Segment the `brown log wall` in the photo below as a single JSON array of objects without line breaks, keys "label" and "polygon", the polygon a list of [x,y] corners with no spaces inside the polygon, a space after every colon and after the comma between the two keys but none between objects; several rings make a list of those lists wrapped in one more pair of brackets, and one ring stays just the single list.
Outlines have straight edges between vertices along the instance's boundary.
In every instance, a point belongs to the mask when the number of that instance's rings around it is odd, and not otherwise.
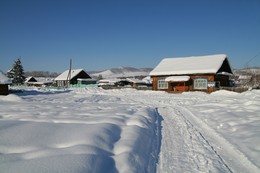
[{"label": "brown log wall", "polygon": [[[161,90],[161,91],[174,92],[191,91],[197,91],[193,89],[193,82],[189,81],[187,82],[180,82],[176,84],[174,84],[175,86],[174,87],[176,91],[173,91],[173,87],[173,83],[168,83],[168,89]],[[193,80],[197,78],[204,78],[208,80],[208,82],[215,82],[216,80],[216,76],[213,74],[206,75],[206,74],[204,75],[190,75],[190,78]],[[154,90],[158,90],[158,78],[167,77],[169,76],[154,76],[152,77],[153,81],[152,89]],[[214,87],[208,87],[207,90],[198,90],[201,91],[211,92],[215,91],[216,88]],[[224,80],[222,79],[229,81],[225,78],[219,78],[219,80]],[[220,84],[225,84],[225,82],[220,82]],[[177,85],[179,84],[180,86]]]},{"label": "brown log wall", "polygon": [[0,84],[0,95],[8,95],[9,93],[9,88],[7,84]]}]

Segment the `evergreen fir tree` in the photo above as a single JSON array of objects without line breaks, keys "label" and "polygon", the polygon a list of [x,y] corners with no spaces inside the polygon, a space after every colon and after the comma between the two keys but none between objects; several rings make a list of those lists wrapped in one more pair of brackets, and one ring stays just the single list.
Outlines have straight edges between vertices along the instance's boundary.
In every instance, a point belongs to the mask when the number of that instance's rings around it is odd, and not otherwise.
[{"label": "evergreen fir tree", "polygon": [[24,70],[22,65],[21,62],[20,58],[18,58],[14,63],[12,69],[11,69],[7,72],[7,76],[10,78],[12,78],[13,82],[13,84],[17,84],[15,85],[21,84],[23,83],[25,79],[24,74]]}]

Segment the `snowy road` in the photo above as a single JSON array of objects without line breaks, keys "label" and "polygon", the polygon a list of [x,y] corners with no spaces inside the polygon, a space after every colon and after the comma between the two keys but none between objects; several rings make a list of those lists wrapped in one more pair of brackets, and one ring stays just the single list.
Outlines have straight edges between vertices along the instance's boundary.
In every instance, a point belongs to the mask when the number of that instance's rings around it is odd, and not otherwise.
[{"label": "snowy road", "polygon": [[[162,137],[160,154],[159,163],[157,169],[158,173],[186,172],[233,172],[230,168],[216,151],[209,143],[208,141],[185,116],[190,112],[183,107],[178,106],[178,104],[186,103],[190,104],[196,102],[196,99],[188,99],[184,98],[172,101],[171,99],[160,98],[158,102],[149,103],[153,106],[158,106],[158,111],[159,115],[163,117],[162,126],[162,131],[161,129]],[[150,102],[147,102],[148,98],[142,98],[141,101],[143,104],[147,104]],[[134,99],[139,98],[139,102],[141,97],[134,97],[136,98]]]},{"label": "snowy road", "polygon": [[192,123],[186,119],[185,119],[183,110],[182,110],[177,107],[173,108],[160,108],[159,110],[164,119],[163,123],[162,138],[162,144],[159,167],[157,171],[161,173],[180,172],[217,172],[220,170],[226,172],[232,172],[230,169],[208,142],[200,132],[196,130],[196,129]]}]

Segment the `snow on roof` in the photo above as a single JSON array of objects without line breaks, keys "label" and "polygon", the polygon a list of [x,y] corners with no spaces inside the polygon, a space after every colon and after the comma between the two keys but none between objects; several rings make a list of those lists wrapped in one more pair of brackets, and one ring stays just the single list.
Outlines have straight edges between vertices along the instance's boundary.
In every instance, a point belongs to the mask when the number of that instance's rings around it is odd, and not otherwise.
[{"label": "snow on roof", "polygon": [[187,57],[167,58],[163,59],[150,73],[151,76],[162,75],[173,75],[192,74],[213,73],[217,73],[220,68],[222,65],[225,59],[227,59],[227,55],[223,54],[217,54],[217,55],[197,56]]},{"label": "snow on roof", "polygon": [[[69,72],[69,70],[67,70],[54,79],[55,81],[60,80],[67,80]],[[81,71],[85,71],[82,69],[72,69],[71,72],[71,78],[70,76],[71,79],[78,75]]]},{"label": "snow on roof", "polygon": [[97,79],[87,78],[88,79],[83,78],[79,78],[76,80],[81,81],[97,81]]},{"label": "snow on roof", "polygon": [[148,84],[151,84],[153,80],[152,80],[151,76],[147,76],[141,80]]},{"label": "snow on roof", "polygon": [[37,82],[29,82],[30,84],[35,85],[46,85],[51,84],[54,82],[52,81],[41,81]]},{"label": "snow on roof", "polygon": [[106,79],[102,79],[97,82],[99,83],[115,83],[121,81],[121,79],[115,78],[108,78]]},{"label": "snow on roof", "polygon": [[185,81],[189,81],[190,77],[191,76],[171,76],[166,78],[165,77],[165,81],[170,82],[178,82]]},{"label": "snow on roof", "polygon": [[127,78],[126,80],[129,82],[143,84],[145,84],[145,82],[141,80],[134,78]]},{"label": "snow on roof", "polygon": [[29,78],[28,76],[25,80],[25,83],[30,82],[31,78],[32,79],[34,83],[35,81],[36,80],[37,81],[35,78],[31,76]]},{"label": "snow on roof", "polygon": [[0,73],[0,84],[11,84],[12,83],[11,79],[10,79],[7,77],[1,72]]}]

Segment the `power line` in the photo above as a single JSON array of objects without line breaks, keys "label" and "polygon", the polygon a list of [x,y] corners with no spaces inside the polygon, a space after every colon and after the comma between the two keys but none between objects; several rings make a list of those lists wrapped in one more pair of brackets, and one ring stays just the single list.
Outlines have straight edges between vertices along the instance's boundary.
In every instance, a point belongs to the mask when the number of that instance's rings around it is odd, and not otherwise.
[{"label": "power line", "polygon": [[259,52],[246,63],[246,67],[247,67],[249,63],[259,55],[260,55],[260,52]]}]

